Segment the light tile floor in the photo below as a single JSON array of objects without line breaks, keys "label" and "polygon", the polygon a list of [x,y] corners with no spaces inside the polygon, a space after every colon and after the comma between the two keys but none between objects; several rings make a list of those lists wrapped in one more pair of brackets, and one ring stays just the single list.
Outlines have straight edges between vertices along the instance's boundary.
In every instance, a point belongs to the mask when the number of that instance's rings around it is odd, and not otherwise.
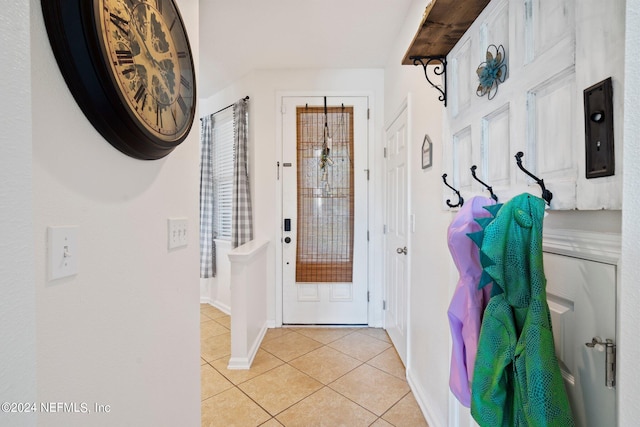
[{"label": "light tile floor", "polygon": [[201,304],[201,370],[202,426],[238,427],[317,426],[338,427],[377,426],[416,427],[428,426],[406,381],[404,367],[384,330],[371,328],[281,328],[268,330],[250,370],[230,370],[226,369],[230,354],[229,316],[209,305]]}]

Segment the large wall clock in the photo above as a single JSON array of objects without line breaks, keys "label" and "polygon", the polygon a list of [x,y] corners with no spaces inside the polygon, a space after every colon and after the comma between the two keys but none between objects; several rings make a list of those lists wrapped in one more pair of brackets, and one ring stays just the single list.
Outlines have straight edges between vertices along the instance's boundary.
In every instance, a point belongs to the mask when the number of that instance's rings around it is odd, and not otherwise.
[{"label": "large wall clock", "polygon": [[187,33],[175,0],[41,0],[45,23],[52,48],[60,69],[71,92],[84,113],[96,129],[117,149],[134,158],[151,160],[164,157],[185,139],[191,128],[195,116],[196,96],[195,72]]}]

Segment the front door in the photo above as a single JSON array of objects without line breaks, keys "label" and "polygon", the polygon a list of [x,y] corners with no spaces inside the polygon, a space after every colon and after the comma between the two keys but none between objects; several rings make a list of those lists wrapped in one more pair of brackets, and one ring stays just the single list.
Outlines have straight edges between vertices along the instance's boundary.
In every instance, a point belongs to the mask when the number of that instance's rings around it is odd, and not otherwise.
[{"label": "front door", "polygon": [[282,236],[283,324],[368,324],[367,283],[367,181],[368,175],[367,158],[368,136],[367,118],[368,98],[362,97],[283,97],[282,189],[283,199]]}]

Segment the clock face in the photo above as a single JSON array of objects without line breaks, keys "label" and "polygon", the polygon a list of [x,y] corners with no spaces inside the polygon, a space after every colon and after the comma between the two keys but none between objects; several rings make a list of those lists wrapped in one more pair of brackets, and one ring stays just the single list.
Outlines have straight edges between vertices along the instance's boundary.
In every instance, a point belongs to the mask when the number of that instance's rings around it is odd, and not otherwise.
[{"label": "clock face", "polygon": [[196,95],[196,82],[190,46],[183,22],[174,0],[41,0],[42,11],[52,49],[62,74],[71,92],[82,111],[96,129],[113,147],[134,158],[148,160],[159,159],[167,155],[187,137],[195,117]]},{"label": "clock face", "polygon": [[95,8],[98,32],[109,74],[120,95],[123,104],[136,124],[153,137],[162,141],[172,142],[183,138],[190,128],[195,114],[195,78],[190,48],[180,15],[172,0],[98,0]]}]

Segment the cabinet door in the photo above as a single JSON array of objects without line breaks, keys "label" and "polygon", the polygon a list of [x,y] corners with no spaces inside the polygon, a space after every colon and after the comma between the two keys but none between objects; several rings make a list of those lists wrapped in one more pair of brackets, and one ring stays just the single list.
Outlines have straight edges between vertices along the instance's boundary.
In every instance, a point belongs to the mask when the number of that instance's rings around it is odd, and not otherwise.
[{"label": "cabinet door", "polygon": [[549,253],[544,253],[545,270],[547,274],[547,294],[552,320],[556,352],[574,416],[577,426],[616,426],[616,388],[607,386],[606,378],[607,348],[599,345],[591,347],[586,345],[595,337],[604,342],[609,339],[615,344],[616,334],[616,267],[613,265]]}]

